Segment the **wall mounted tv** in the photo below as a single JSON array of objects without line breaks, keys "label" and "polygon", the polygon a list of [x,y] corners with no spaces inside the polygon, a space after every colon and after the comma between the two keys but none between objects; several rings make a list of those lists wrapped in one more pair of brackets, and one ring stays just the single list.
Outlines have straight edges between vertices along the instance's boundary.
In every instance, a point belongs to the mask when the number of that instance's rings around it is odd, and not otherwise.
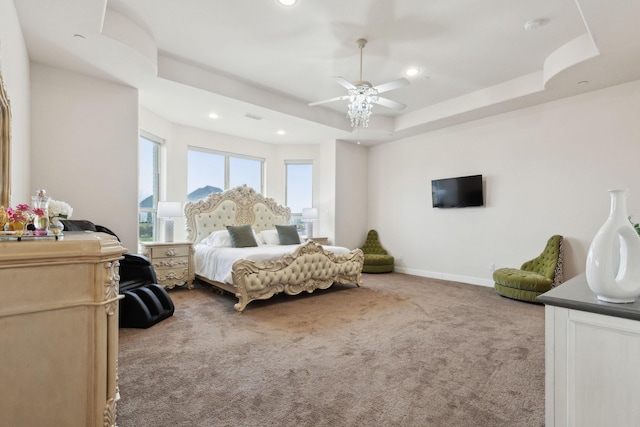
[{"label": "wall mounted tv", "polygon": [[432,202],[434,208],[456,208],[480,206],[484,206],[483,187],[482,175],[473,175],[469,176],[443,179],[432,180]]}]

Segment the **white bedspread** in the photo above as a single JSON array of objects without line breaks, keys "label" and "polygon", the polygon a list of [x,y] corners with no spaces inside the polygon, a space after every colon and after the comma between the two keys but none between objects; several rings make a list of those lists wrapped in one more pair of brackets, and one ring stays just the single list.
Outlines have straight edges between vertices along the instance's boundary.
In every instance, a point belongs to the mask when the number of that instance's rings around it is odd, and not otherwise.
[{"label": "white bedspread", "polygon": [[[240,259],[246,259],[257,262],[261,262],[275,260],[282,257],[284,254],[294,252],[299,245],[261,245],[257,247],[242,248],[222,247],[214,247],[204,244],[196,244],[194,248],[195,250],[195,273],[214,281],[225,283],[232,284],[231,270],[234,262]],[[343,255],[350,252],[348,248],[333,246],[328,246],[322,245],[324,249],[338,255]]]}]

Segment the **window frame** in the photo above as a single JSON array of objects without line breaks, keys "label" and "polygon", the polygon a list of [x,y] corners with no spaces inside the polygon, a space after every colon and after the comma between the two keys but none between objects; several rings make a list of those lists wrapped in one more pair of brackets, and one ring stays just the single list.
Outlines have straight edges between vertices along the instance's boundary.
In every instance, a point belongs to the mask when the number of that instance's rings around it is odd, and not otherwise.
[{"label": "window frame", "polygon": [[[288,185],[289,181],[288,178],[289,172],[288,165],[311,165],[311,206],[307,207],[313,207],[313,186],[314,164],[313,160],[300,159],[298,160],[285,160],[285,205],[289,207],[289,190]],[[301,215],[303,212],[292,212],[292,214]]]},{"label": "window frame", "polygon": [[157,241],[159,233],[159,220],[157,217],[157,208],[161,193],[161,178],[162,156],[162,148],[166,142],[164,139],[140,128],[139,132],[138,147],[140,151],[141,138],[155,145],[154,146],[154,158],[153,165],[155,172],[153,179],[153,206],[150,208],[144,208],[140,207],[140,200],[138,200],[138,231],[137,235],[139,243],[141,241],[140,228],[140,218],[141,214],[148,213],[152,214],[152,241]]},{"label": "window frame", "polygon": [[[313,160],[301,159],[292,159],[290,160],[285,160],[285,175],[284,179],[285,189],[285,206],[289,206],[289,190],[288,186],[289,182],[289,165],[311,165],[311,206],[307,207],[313,207],[313,197],[314,175],[314,164]],[[290,218],[290,224],[296,225],[298,227],[299,233],[303,232],[302,212],[293,212],[292,210]]]}]

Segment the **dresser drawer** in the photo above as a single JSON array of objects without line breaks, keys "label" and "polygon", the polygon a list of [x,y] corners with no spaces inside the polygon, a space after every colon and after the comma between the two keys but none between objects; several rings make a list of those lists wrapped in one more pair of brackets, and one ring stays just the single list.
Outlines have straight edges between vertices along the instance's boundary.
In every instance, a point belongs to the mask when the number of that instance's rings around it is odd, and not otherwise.
[{"label": "dresser drawer", "polygon": [[157,258],[152,258],[153,267],[157,270],[169,268],[188,268],[189,264],[189,257],[173,257],[161,258],[155,257]]},{"label": "dresser drawer", "polygon": [[190,248],[191,247],[182,245],[180,246],[156,246],[148,248],[149,252],[149,257],[153,259],[171,257],[188,257]]},{"label": "dresser drawer", "polygon": [[157,278],[159,283],[165,286],[174,286],[178,284],[182,284],[186,282],[190,279],[188,269],[184,268],[167,268],[165,269],[158,269],[156,272]]}]

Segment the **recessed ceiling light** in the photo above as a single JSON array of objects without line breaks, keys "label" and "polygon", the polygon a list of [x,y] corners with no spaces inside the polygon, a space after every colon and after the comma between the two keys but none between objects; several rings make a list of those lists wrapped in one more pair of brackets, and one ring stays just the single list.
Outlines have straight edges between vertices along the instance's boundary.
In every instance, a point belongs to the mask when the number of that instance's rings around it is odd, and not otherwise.
[{"label": "recessed ceiling light", "polygon": [[210,113],[208,116],[213,119],[215,119],[219,118],[218,114],[214,113]]},{"label": "recessed ceiling light", "polygon": [[284,135],[287,133],[283,130],[278,130],[276,133],[279,135]]},{"label": "recessed ceiling light", "polygon": [[297,0],[277,0],[279,4],[283,5],[284,6],[292,6],[295,4]]},{"label": "recessed ceiling light", "polygon": [[421,70],[419,68],[415,67],[413,67],[406,69],[405,74],[405,75],[410,76],[415,76],[419,74],[420,74]]}]

